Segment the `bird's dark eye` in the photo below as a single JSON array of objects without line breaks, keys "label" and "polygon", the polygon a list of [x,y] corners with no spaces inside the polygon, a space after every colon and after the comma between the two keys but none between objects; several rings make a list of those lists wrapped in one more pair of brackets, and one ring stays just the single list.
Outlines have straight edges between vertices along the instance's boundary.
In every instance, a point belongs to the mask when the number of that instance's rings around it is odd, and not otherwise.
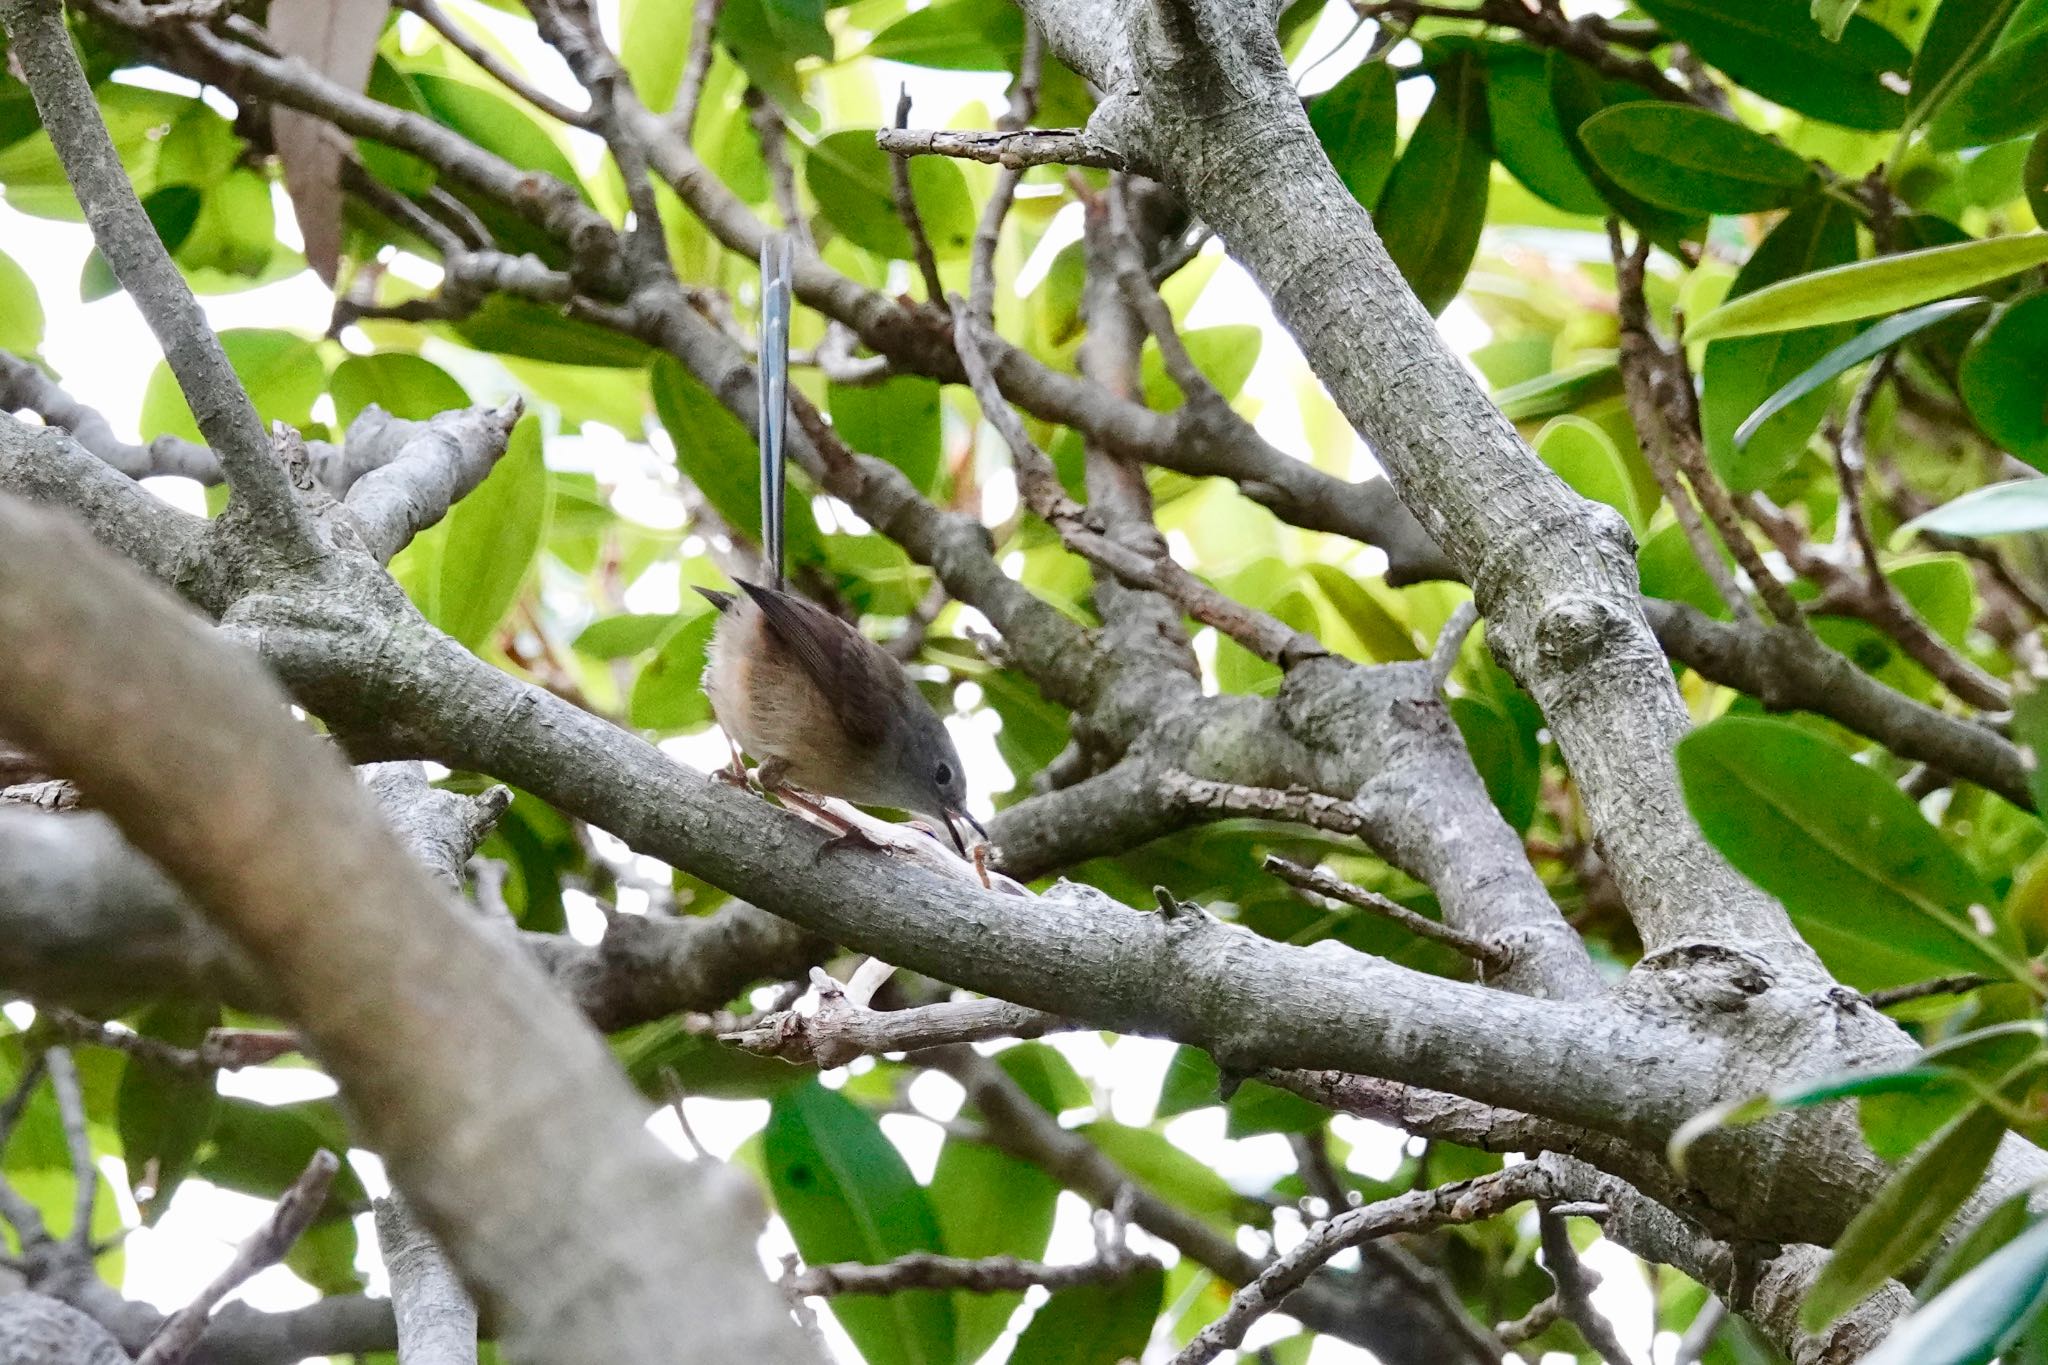
[{"label": "bird's dark eye", "polygon": [[943,786],[949,785],[953,781],[954,773],[950,765],[942,761],[937,766],[934,773],[934,778],[938,785]]}]

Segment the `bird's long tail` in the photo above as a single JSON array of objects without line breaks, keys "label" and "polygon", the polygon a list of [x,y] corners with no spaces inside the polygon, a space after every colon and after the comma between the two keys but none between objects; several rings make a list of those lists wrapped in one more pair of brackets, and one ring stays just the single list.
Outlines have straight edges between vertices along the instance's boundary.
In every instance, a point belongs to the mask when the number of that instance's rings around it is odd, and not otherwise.
[{"label": "bird's long tail", "polygon": [[773,587],[780,590],[784,581],[785,436],[787,417],[788,342],[791,306],[791,240],[786,232],[768,235],[761,248],[761,317],[759,331],[759,411],[760,489],[763,520],[761,546]]}]

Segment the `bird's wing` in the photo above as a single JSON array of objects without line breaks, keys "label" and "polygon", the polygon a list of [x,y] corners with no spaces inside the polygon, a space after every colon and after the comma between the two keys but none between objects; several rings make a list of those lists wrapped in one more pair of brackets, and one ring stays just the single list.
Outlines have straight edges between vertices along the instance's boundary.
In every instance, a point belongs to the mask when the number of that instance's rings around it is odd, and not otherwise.
[{"label": "bird's wing", "polygon": [[741,581],[740,586],[758,606],[769,629],[825,697],[848,740],[864,745],[878,745],[886,736],[889,715],[907,682],[898,664],[853,627],[815,605],[791,595]]}]

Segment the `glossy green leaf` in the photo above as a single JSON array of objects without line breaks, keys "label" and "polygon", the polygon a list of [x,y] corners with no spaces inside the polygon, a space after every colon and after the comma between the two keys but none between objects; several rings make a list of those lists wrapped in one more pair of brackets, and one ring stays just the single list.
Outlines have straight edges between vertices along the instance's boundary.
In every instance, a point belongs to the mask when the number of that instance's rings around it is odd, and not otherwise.
[{"label": "glossy green leaf", "polygon": [[1539,458],[1581,496],[1608,505],[1621,514],[1639,534],[1648,520],[1637,504],[1634,487],[1617,446],[1600,426],[1582,417],[1567,415],[1554,418],[1538,433],[1534,443]]},{"label": "glossy green leaf", "polygon": [[[763,1157],[774,1202],[804,1259],[813,1265],[844,1261],[880,1264],[913,1252],[945,1249],[933,1208],[901,1157],[868,1112],[839,1094],[812,1082],[775,1096],[763,1137]],[[948,1294],[920,1291],[877,1296],[837,1296],[829,1306],[871,1365],[955,1365],[955,1319]]]},{"label": "glossy green leaf", "polygon": [[667,613],[627,614],[603,618],[591,623],[571,642],[574,650],[589,657],[608,660],[630,657],[654,648],[689,618]]},{"label": "glossy green leaf", "polygon": [[1810,0],[1810,13],[1823,35],[1832,42],[1840,39],[1849,21],[1861,4],[1861,0]]},{"label": "glossy green leaf", "polygon": [[[264,422],[281,421],[301,430],[311,422],[312,406],[327,386],[326,371],[314,343],[287,331],[260,329],[229,329],[219,334],[223,349]],[[146,384],[139,423],[145,442],[159,435],[172,435],[196,442],[202,439],[167,364],[159,361]]]},{"label": "glossy green leaf", "polygon": [[194,280],[195,288],[204,289],[265,278],[278,247],[270,181],[248,169],[238,169],[205,191],[197,216],[174,256]]},{"label": "glossy green leaf", "polygon": [[45,317],[34,281],[22,267],[4,252],[0,252],[0,347],[22,357],[33,355],[41,347]]},{"label": "glossy green leaf", "polygon": [[2048,68],[2048,24],[2030,27],[1996,46],[1989,56],[1963,74],[1947,97],[1934,112],[1927,126],[1928,144],[1938,151],[1985,145],[2030,134],[2048,124],[2048,82],[2042,81],[2042,72]]},{"label": "glossy green leaf", "polygon": [[1166,1273],[1156,1264],[1146,1264],[1118,1280],[1063,1289],[1054,1293],[1034,1314],[1009,1359],[1008,1365],[1115,1365],[1141,1356],[1163,1303]]},{"label": "glossy green leaf", "polygon": [[1809,368],[1794,377],[1746,418],[1734,434],[1734,446],[1739,452],[1766,422],[1851,368],[1877,356],[1923,330],[1955,316],[1986,306],[1989,301],[1978,296],[1944,300],[1902,313],[1873,326],[1826,353]]},{"label": "glossy green leaf", "polygon": [[1511,385],[1496,392],[1493,399],[1508,418],[1515,422],[1534,421],[1577,410],[1622,393],[1623,383],[1617,362],[1612,358],[1584,361],[1567,369]]},{"label": "glossy green leaf", "polygon": [[948,70],[1003,71],[1013,62],[1023,42],[1024,18],[1021,11],[1007,0],[941,0],[903,17],[876,34],[867,49],[870,56],[911,65]]},{"label": "glossy green leaf", "polygon": [[1991,283],[2048,261],[2048,232],[2033,232],[1882,256],[1789,279],[1731,301],[1698,319],[1687,331],[1690,341],[1746,336],[1885,315]]},{"label": "glossy green leaf", "polygon": [[2048,373],[2048,291],[2034,291],[2001,306],[1966,349],[1959,377],[1959,390],[1971,415],[1986,435],[2035,468],[2048,470],[2048,399],[2044,399],[2042,376]]},{"label": "glossy green leaf", "polygon": [[1044,1042],[1029,1041],[1000,1051],[995,1058],[996,1063],[1040,1107],[1056,1117],[1070,1110],[1087,1107],[1092,1101],[1088,1086],[1064,1054]]},{"label": "glossy green leaf", "polygon": [[1739,214],[1784,207],[1812,178],[1812,168],[1796,153],[1730,119],[1687,105],[1640,101],[1605,109],[1586,121],[1578,131],[1583,143],[1604,172],[1628,192],[1658,206],[1695,214]]},{"label": "glossy green leaf", "polygon": [[1916,1300],[1923,1305],[2023,1233],[2036,1221],[2031,1213],[2029,1192],[2021,1191],[2005,1199],[1975,1221],[1967,1231],[1944,1249],[1914,1288]]},{"label": "glossy green leaf", "polygon": [[1651,204],[1627,191],[1603,171],[1586,146],[1578,130],[1604,109],[1655,101],[1649,91],[1625,82],[1606,80],[1588,66],[1555,50],[1545,59],[1551,103],[1561,131],[1581,171],[1611,210],[1667,250],[1676,250],[1682,240],[1695,233],[1703,221],[1697,214],[1683,214]]},{"label": "glossy green leaf", "polygon": [[2006,1130],[2003,1115],[1989,1104],[1978,1104],[1959,1117],[1893,1175],[1843,1232],[1801,1308],[1801,1323],[1810,1330],[1819,1330],[1862,1300],[1925,1253],[1936,1242],[1950,1218],[1974,1190]]},{"label": "glossy green leaf", "polygon": [[720,11],[716,31],[718,39],[751,80],[785,109],[808,121],[816,120],[804,98],[796,63],[807,58],[831,59],[834,54],[832,35],[824,20],[825,0],[727,0]]},{"label": "glossy green leaf", "polygon": [[329,381],[329,391],[335,403],[338,426],[344,431],[366,407],[374,403],[393,416],[422,422],[444,411],[467,407],[471,401],[463,387],[439,366],[419,356],[396,352],[349,356],[338,365]]},{"label": "glossy green leaf", "polygon": [[707,608],[665,637],[659,650],[640,671],[631,694],[629,714],[632,725],[640,728],[671,732],[702,726],[712,718],[708,699],[701,685],[708,646],[718,618],[717,613]]},{"label": "glossy green leaf", "polygon": [[1687,803],[1706,836],[1737,869],[1783,902],[1805,937],[1839,978],[1865,991],[1958,972],[2006,973],[2000,954],[1968,924],[1969,907],[1996,903],[1989,889],[1891,782],[1815,734],[1785,721],[1726,716],[1685,736],[1676,751]]},{"label": "glossy green leaf", "polygon": [[1897,38],[1864,16],[1849,17],[1837,39],[1830,39],[1812,17],[1809,0],[1640,0],[1639,7],[1671,34],[1686,42],[1702,58],[1756,93],[1803,114],[1850,128],[1882,130],[1898,127],[1906,115],[1906,98],[1886,82],[1887,72],[1903,76],[1911,64],[1910,53]]},{"label": "glossy green leaf", "polygon": [[1910,72],[1911,103],[1914,120],[1920,120],[1949,95],[1959,81],[1991,52],[1994,41],[2022,0],[1941,0],[1916,54]]},{"label": "glossy green leaf", "polygon": [[1452,718],[1496,808],[1512,828],[1525,832],[1532,823],[1540,793],[1541,767],[1534,747],[1513,720],[1493,702],[1472,696],[1460,696],[1449,701]]},{"label": "glossy green leaf", "polygon": [[1397,128],[1396,81],[1386,61],[1365,61],[1308,104],[1309,120],[1321,145],[1352,195],[1369,208],[1377,203],[1394,165]]},{"label": "glossy green leaf", "polygon": [[2013,739],[2022,746],[2030,761],[2027,767],[2027,784],[2038,811],[2048,811],[2048,688],[2024,687],[2014,694]]},{"label": "glossy green leaf", "polygon": [[545,536],[552,501],[538,420],[528,416],[516,425],[507,449],[485,481],[455,505],[446,519],[432,604],[421,606],[430,621],[473,650],[486,642],[515,602]]},{"label": "glossy green leaf", "polygon": [[1970,538],[2048,530],[2048,481],[2029,478],[1999,483],[1971,491],[1916,518],[1899,529],[1900,538],[1921,530],[1938,534]]},{"label": "glossy green leaf", "polygon": [[1436,91],[1389,177],[1373,217],[1386,249],[1419,299],[1432,314],[1441,312],[1457,294],[1474,257],[1484,221],[1491,154],[1487,125],[1483,68],[1474,54],[1462,53],[1435,67]]},{"label": "glossy green leaf", "polygon": [[690,45],[695,6],[675,4],[668,0],[620,0],[618,58],[632,80],[635,95],[655,113],[666,112],[674,102]]},{"label": "glossy green leaf", "polygon": [[457,78],[420,71],[408,72],[411,84],[432,117],[518,168],[551,177],[587,196],[578,173],[561,146],[541,124],[505,97]]},{"label": "glossy green leaf", "polygon": [[2014,1332],[2040,1311],[2048,1294],[2048,1222],[2039,1223],[1998,1250],[1899,1325],[1864,1360],[1864,1365],[1973,1365],[2001,1352]]},{"label": "glossy green leaf", "polygon": [[1608,211],[1597,187],[1581,167],[1571,139],[1567,137],[1550,94],[1548,66],[1542,51],[1517,45],[1492,43],[1485,50],[1489,123],[1494,152],[1503,167],[1537,197],[1567,213],[1597,215]]},{"label": "glossy green leaf", "polygon": [[[1825,414],[1832,394],[1819,385],[1765,421],[1746,443],[1735,440],[1741,424],[1761,405],[1854,335],[1849,325],[1836,323],[1715,341],[1707,345],[1701,369],[1701,425],[1711,465],[1736,492],[1750,491],[1765,485],[1793,463]],[[1853,212],[1832,198],[1815,197],[1788,213],[1752,253],[1729,290],[1731,298],[1739,299],[1856,259],[1856,222]]]},{"label": "glossy green leaf", "polygon": [[450,329],[465,343],[478,349],[547,362],[558,362],[570,357],[580,366],[638,368],[646,365],[651,352],[645,344],[612,331],[561,314],[559,310],[535,302],[493,294],[468,317],[452,324]]},{"label": "glossy green leaf", "polygon": [[941,393],[938,382],[920,376],[897,375],[876,384],[855,386],[827,383],[827,403],[835,429],[854,449],[881,457],[901,470],[921,492],[935,489],[940,466],[942,440]]},{"label": "glossy green leaf", "polygon": [[[117,1101],[116,1122],[131,1189],[150,1188],[154,1193],[144,1212],[147,1223],[162,1215],[212,1129],[220,1101],[211,1072],[182,1072],[133,1054],[123,1056]],[[152,1007],[136,1021],[136,1032],[178,1047],[195,1048],[221,1019],[219,1007],[211,1003],[169,1002]]]},{"label": "glossy green leaf", "polygon": [[[830,133],[811,147],[803,162],[806,183],[826,220],[853,244],[886,257],[908,259],[915,250],[896,207],[888,155],[875,145],[874,131],[853,129]],[[943,261],[962,259],[970,252],[976,214],[962,170],[945,157],[918,157],[910,159],[910,182],[921,222],[936,258]]]},{"label": "glossy green leaf", "polygon": [[[1029,1260],[1043,1258],[1053,1226],[1060,1186],[1039,1167],[984,1144],[951,1137],[942,1146],[928,1192],[949,1255],[972,1258],[1007,1255]],[[996,1339],[1023,1298],[1023,1293],[973,1293],[962,1291],[953,1295],[959,1363],[965,1365],[979,1358]]]}]

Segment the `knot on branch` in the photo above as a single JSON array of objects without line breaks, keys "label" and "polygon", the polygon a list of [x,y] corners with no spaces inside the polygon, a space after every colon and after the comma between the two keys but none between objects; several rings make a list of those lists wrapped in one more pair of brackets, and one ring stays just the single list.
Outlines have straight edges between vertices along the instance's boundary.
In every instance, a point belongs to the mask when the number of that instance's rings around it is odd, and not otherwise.
[{"label": "knot on branch", "polygon": [[1685,1009],[1729,1013],[1745,1009],[1750,1001],[1773,988],[1777,980],[1766,962],[1755,954],[1715,944],[1691,943],[1678,945],[1644,957],[1637,971],[1650,973],[1662,994]]},{"label": "knot on branch", "polygon": [[1547,661],[1562,669],[1579,668],[1600,657],[1613,644],[1624,642],[1628,636],[1628,623],[1618,608],[1606,599],[1576,592],[1556,598],[1542,613],[1535,628],[1536,646]]}]

